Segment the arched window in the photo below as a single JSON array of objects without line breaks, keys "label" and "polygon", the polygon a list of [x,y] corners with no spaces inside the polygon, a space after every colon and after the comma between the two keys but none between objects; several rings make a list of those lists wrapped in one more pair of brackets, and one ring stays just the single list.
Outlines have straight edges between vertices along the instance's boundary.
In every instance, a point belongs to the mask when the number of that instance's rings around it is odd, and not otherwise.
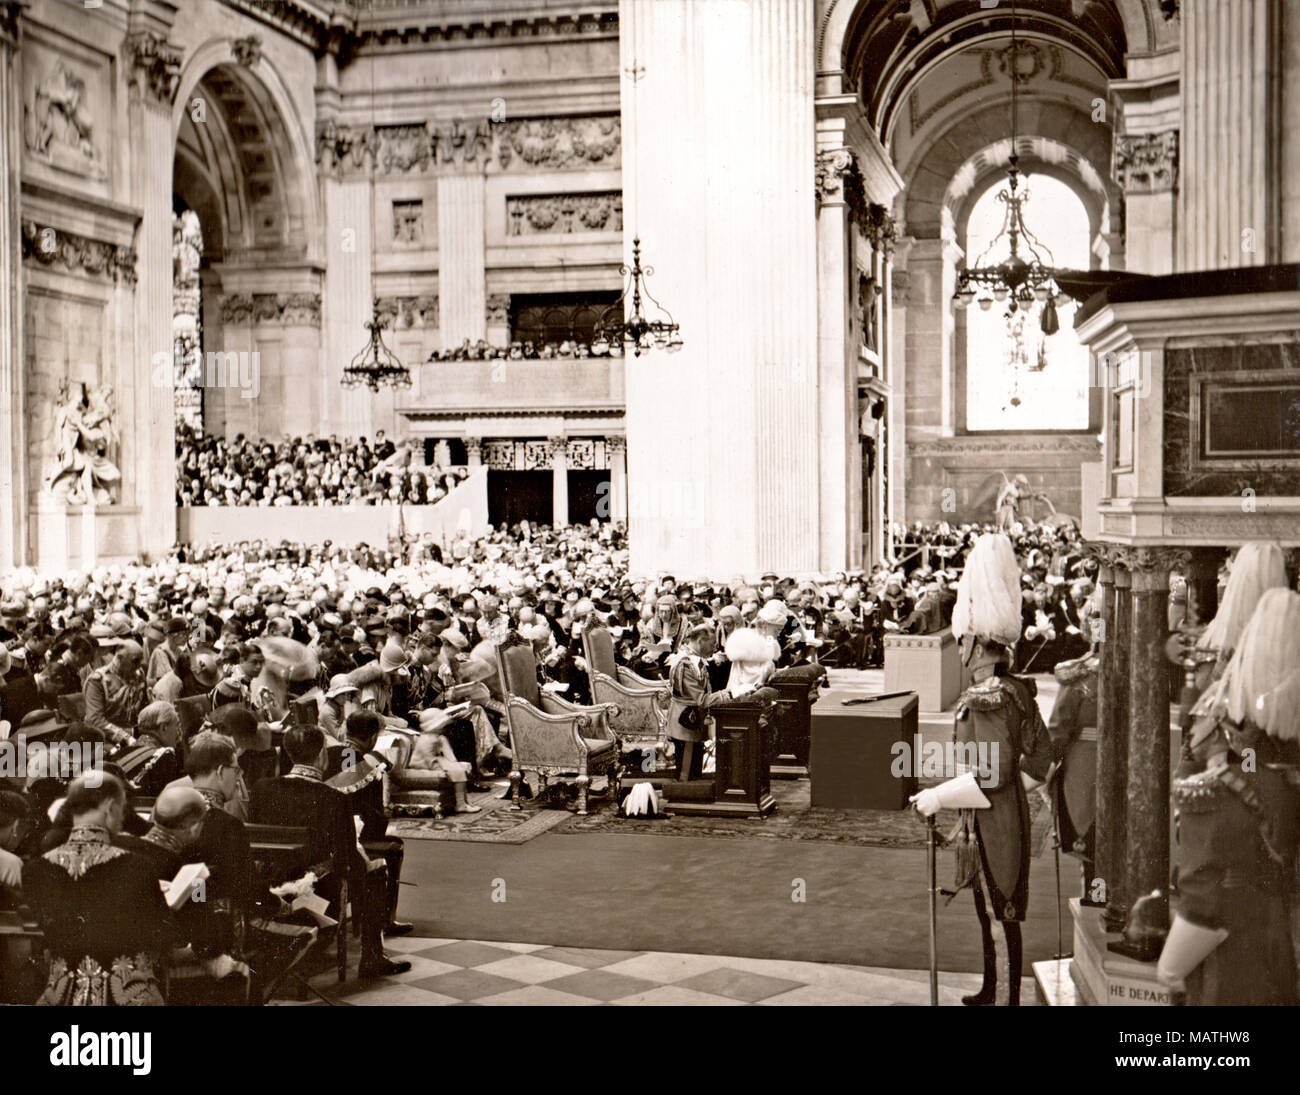
[{"label": "arched window", "polygon": [[[1045,337],[1040,327],[1041,304],[1026,317],[1016,313],[1014,325],[1008,322],[1006,304],[995,302],[986,311],[975,303],[966,309],[966,428],[970,431],[1082,431],[1089,427],[1088,356],[1073,332],[1074,301],[1058,296],[1059,332]],[[1051,253],[1050,263],[1056,267],[1087,270],[1090,266],[1090,225],[1084,204],[1067,185],[1048,175],[1027,176],[1021,185],[1032,195],[1023,208],[1029,229]],[[1007,207],[996,195],[1007,186],[1004,178],[988,188],[975,203],[968,222],[965,249],[968,264],[975,265],[1002,227]],[[980,264],[995,265],[1008,256],[1010,243],[1005,235]]]}]

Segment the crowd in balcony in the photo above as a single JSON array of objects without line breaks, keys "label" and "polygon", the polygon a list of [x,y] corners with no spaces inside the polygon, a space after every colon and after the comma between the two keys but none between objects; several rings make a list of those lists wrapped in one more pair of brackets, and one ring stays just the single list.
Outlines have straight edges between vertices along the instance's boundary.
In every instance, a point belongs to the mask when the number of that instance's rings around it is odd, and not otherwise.
[{"label": "crowd in balcony", "polygon": [[252,439],[240,434],[229,441],[178,422],[176,447],[177,477],[176,501],[178,506],[274,506],[374,504],[433,504],[443,499],[469,473],[465,467],[425,467],[413,442],[393,443],[380,429],[373,440],[311,436],[288,438],[278,442]]}]

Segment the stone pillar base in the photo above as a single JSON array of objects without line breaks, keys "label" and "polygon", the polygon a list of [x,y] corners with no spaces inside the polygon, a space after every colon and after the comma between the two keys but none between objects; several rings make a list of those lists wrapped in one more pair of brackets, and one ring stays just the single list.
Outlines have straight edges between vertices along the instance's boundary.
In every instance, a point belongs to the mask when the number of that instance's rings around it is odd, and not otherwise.
[{"label": "stone pillar base", "polygon": [[1107,944],[1120,938],[1119,934],[1106,932],[1103,922],[1104,914],[1101,909],[1084,906],[1078,898],[1070,899],[1070,912],[1074,924],[1073,943],[1074,954],[1070,967],[1070,974],[1078,991],[1079,1003],[1108,1006],[1171,1006],[1171,991],[1156,980],[1156,962],[1142,962],[1108,951]]},{"label": "stone pillar base", "polygon": [[42,573],[62,572],[71,569],[88,570],[97,566],[124,565],[140,560],[140,507],[117,505],[94,506],[70,505],[44,495],[37,500],[32,529],[33,564]]}]

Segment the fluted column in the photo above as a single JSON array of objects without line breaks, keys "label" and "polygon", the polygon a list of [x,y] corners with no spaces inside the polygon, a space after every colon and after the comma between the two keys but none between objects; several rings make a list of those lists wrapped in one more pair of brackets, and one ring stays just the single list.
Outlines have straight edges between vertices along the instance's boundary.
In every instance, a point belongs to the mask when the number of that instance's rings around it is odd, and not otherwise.
[{"label": "fluted column", "polygon": [[615,436],[607,439],[607,449],[610,473],[610,509],[608,519],[614,523],[626,523],[628,518],[627,495],[626,437]]},{"label": "fluted column", "polygon": [[1127,830],[1127,785],[1129,772],[1130,703],[1131,575],[1119,557],[1112,554],[1113,608],[1104,644],[1099,694],[1098,817],[1098,847],[1100,856],[1104,847],[1104,872],[1100,861],[1098,874],[1106,884],[1106,925],[1111,930],[1119,930],[1126,920],[1130,904],[1126,867],[1129,845]]},{"label": "fluted column", "polygon": [[1169,873],[1170,721],[1169,670],[1164,648],[1167,632],[1169,574],[1178,554],[1164,549],[1135,548],[1128,551],[1132,590],[1132,628],[1130,641],[1128,778],[1125,817],[1127,870],[1125,888],[1130,905],[1153,889],[1167,890]]},{"label": "fluted column", "polygon": [[553,437],[548,439],[548,452],[550,457],[553,477],[553,511],[552,524],[557,528],[565,526],[569,523],[568,518],[567,439],[563,437]]},{"label": "fluted column", "polygon": [[632,568],[693,576],[776,570],[786,573],[816,570],[820,527],[817,346],[817,245],[814,197],[813,0],[621,0],[619,9],[626,260],[636,234],[655,273],[647,285],[681,324],[682,353],[627,357],[627,426]]},{"label": "fluted column", "polygon": [[130,438],[123,437],[124,473],[135,481],[125,481],[122,499],[140,506],[139,547],[147,555],[157,556],[174,545],[176,530],[175,487],[175,419],[172,369],[163,369],[154,375],[150,353],[153,348],[172,348],[173,294],[173,173],[174,149],[171,115],[180,65],[180,53],[152,31],[144,31],[127,36],[130,88],[128,104],[130,172],[132,200],[143,213],[137,237],[137,282],[135,300],[135,419]]},{"label": "fluted column", "polygon": [[320,404],[326,416],[318,431],[325,436],[335,432],[341,437],[367,436],[370,431],[372,393],[367,389],[343,389],[340,384],[343,369],[364,346],[369,334],[364,325],[373,318],[372,257],[372,195],[369,180],[344,179],[326,174],[323,184],[326,221],[327,263],[324,277],[323,330],[327,361],[321,376]]},{"label": "fluted column", "polygon": [[485,338],[487,330],[486,257],[484,226],[485,181],[483,174],[447,174],[439,177],[437,184],[439,257],[439,290],[442,343],[444,348],[455,348],[468,338],[472,343]]},{"label": "fluted column", "polygon": [[19,23],[24,4],[0,3],[0,435],[4,440],[0,447],[0,571],[25,561],[27,486],[26,480],[24,394],[22,359],[23,298],[20,235],[20,197],[22,103],[18,71]]},{"label": "fluted column", "polygon": [[1180,9],[1182,66],[1181,111],[1183,129],[1182,174],[1178,224],[1178,266],[1181,271],[1268,264],[1280,261],[1280,224],[1278,215],[1280,146],[1277,109],[1283,77],[1280,48],[1282,4],[1277,0],[1183,0]]}]

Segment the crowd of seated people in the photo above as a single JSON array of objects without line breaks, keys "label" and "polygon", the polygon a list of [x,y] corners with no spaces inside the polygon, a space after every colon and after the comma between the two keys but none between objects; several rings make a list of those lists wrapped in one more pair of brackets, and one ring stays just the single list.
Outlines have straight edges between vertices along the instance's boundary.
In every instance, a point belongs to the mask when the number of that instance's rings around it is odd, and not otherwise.
[{"label": "crowd of seated people", "polygon": [[379,431],[373,443],[307,436],[275,442],[251,440],[239,434],[232,441],[199,432],[182,423],[177,426],[177,504],[184,506],[271,506],[344,504],[433,504],[445,497],[469,473],[466,468],[425,467],[410,441],[396,445]]},{"label": "crowd of seated people", "polygon": [[[311,818],[311,858],[336,864],[317,884],[334,913],[345,882],[362,929],[362,973],[378,977],[403,968],[382,952],[383,934],[407,930],[396,918],[403,847],[387,830],[382,786],[393,756],[379,743],[398,733],[414,742],[406,763],[446,782],[453,810],[475,811],[469,793],[487,791],[512,767],[494,645],[522,640],[534,649],[539,682],[577,703],[590,702],[582,636],[593,625],[610,629],[619,662],[682,693],[739,695],[764,685],[774,671],[812,662],[847,667],[878,664],[889,633],[934,634],[950,623],[956,580],[979,526],[895,529],[894,563],[863,573],[690,582],[630,574],[625,529],[614,523],[561,528],[515,526],[443,547],[414,538],[380,547],[257,543],[180,549],[162,562],[45,576],[23,568],[0,576],[0,734],[26,750],[24,772],[0,780],[0,906],[28,902],[61,948],[64,967],[105,970],[128,947],[153,955],[146,982],[178,954],[264,980],[284,954],[294,919],[249,866],[246,824],[284,825]],[[1018,671],[1041,672],[1088,649],[1092,566],[1073,528],[1026,525],[1011,530],[1025,580]],[[70,927],[68,908],[83,902],[108,924],[143,870],[157,881],[194,859],[208,865],[215,893],[257,931],[232,936],[230,924],[152,906],[129,939],[111,936],[97,949]],[[87,864],[113,866],[103,888],[70,885]],[[682,747],[678,770],[693,775],[699,756]],[[67,992],[53,972],[45,993],[55,1002]],[[148,860],[148,870],[118,862],[125,854]],[[89,756],[97,758],[100,779],[84,778]],[[737,633],[762,640],[728,643]]]}]

